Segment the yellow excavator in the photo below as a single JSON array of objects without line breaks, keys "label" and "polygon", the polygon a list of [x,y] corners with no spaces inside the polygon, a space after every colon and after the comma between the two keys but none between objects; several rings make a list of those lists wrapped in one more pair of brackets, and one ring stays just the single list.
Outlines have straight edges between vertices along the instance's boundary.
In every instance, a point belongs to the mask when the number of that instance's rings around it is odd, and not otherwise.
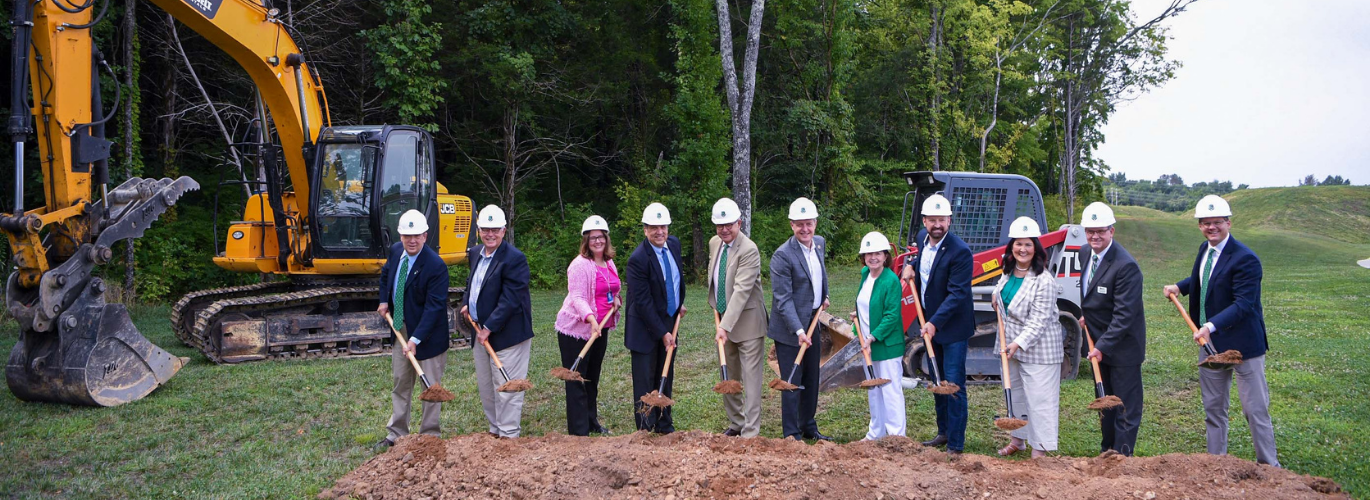
[{"label": "yellow excavator", "polygon": [[[376,313],[377,283],[400,214],[413,208],[427,214],[432,230],[428,241],[449,265],[463,262],[473,214],[471,199],[450,193],[434,179],[434,142],[425,130],[408,126],[332,126],[323,85],[277,9],[262,0],[149,0],[231,56],[251,76],[260,96],[257,143],[242,145],[256,150],[264,177],[219,184],[248,184],[250,193],[240,219],[228,223],[224,248],[212,260],[227,270],[283,276],[287,279],[187,294],[174,305],[171,321],[178,337],[218,364],[264,359],[382,355],[389,352],[393,335]],[[109,142],[104,137],[104,123],[116,113],[102,106],[99,70],[111,72],[89,33],[103,13],[94,0],[13,0],[12,107],[7,128],[15,148],[15,199],[12,213],[0,214],[0,227],[11,245],[14,271],[6,283],[7,309],[19,324],[19,338],[4,367],[8,387],[20,400],[110,406],[140,399],[168,381],[187,362],[152,344],[138,332],[122,305],[104,303],[105,284],[92,270],[110,261],[114,242],[138,237],[185,192],[200,188],[194,179],[130,179],[110,190],[108,183]],[[31,132],[37,137],[45,205],[31,210],[23,207],[24,145]],[[463,290],[452,288],[448,298],[457,303]]]}]

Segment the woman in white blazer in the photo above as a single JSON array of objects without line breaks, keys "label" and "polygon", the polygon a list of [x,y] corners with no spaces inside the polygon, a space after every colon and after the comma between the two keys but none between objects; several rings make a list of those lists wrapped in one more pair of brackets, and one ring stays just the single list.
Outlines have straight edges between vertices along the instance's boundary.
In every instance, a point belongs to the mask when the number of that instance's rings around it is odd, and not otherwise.
[{"label": "woman in white blazer", "polygon": [[1032,446],[1032,458],[1041,457],[1058,449],[1059,398],[1061,365],[1064,356],[1063,335],[1057,303],[1058,287],[1055,278],[1046,268],[1047,256],[1040,242],[1041,231],[1036,222],[1028,217],[1021,217],[1014,221],[1009,232],[1010,241],[1003,257],[1006,271],[997,283],[993,297],[998,304],[1004,322],[1006,346],[1001,346],[1001,351],[1009,356],[1008,369],[1013,395],[1012,416],[1027,419],[1028,425],[1012,432],[1010,443],[998,452],[1001,456],[1011,455]]}]

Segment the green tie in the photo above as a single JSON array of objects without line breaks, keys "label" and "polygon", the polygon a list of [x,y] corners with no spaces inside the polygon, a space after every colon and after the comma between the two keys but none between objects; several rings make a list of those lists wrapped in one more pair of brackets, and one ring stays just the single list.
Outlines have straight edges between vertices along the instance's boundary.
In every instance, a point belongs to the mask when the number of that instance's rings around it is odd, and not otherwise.
[{"label": "green tie", "polygon": [[409,259],[406,257],[402,257],[402,262],[397,279],[397,283],[394,301],[396,311],[393,315],[393,325],[396,330],[402,330],[404,326],[404,304],[405,288],[409,266]]},{"label": "green tie", "polygon": [[[1091,283],[1095,278],[1097,269],[1099,261],[1099,255],[1092,256],[1093,257],[1088,279]],[[1086,288],[1088,288],[1089,283],[1086,283]]]},{"label": "green tie", "polygon": [[716,309],[721,314],[725,312],[726,306],[726,295],[725,291],[726,277],[726,269],[729,245],[725,244],[720,257],[718,268],[718,275],[716,283],[717,295],[716,299],[717,305]]},{"label": "green tie", "polygon": [[1201,278],[1200,301],[1200,315],[1199,324],[1207,323],[1206,308],[1206,301],[1209,277],[1215,261],[1215,255],[1217,251],[1215,248],[1210,248]]}]

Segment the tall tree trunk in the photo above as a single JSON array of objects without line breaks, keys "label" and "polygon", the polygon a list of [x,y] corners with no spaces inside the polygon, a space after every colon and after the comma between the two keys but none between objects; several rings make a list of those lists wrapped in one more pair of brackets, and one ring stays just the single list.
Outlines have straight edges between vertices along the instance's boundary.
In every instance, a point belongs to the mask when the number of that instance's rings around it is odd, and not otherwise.
[{"label": "tall tree trunk", "polygon": [[[137,31],[136,16],[136,7],[139,0],[126,0],[125,5],[122,29],[124,37],[121,49],[125,66],[123,78],[125,100],[123,104],[124,152],[124,174],[126,179],[134,177],[133,165],[137,152],[133,149],[136,135],[133,110],[138,91],[134,77],[135,61],[134,45]],[[124,296],[126,301],[130,301],[136,297],[135,269],[136,265],[135,249],[133,239],[125,240],[125,256]]]},{"label": "tall tree trunk", "polygon": [[739,76],[734,62],[730,15],[727,0],[716,0],[717,12],[720,31],[720,51],[726,96],[731,113],[733,138],[733,198],[741,209],[741,230],[749,235],[752,210],[750,148],[750,119],[754,93],[760,33],[764,10],[764,0],[753,0],[747,28],[747,40],[739,89]]},{"label": "tall tree trunk", "polygon": [[514,103],[509,105],[505,110],[502,129],[504,141],[504,156],[505,172],[504,187],[502,195],[506,213],[506,233],[505,238],[512,245],[515,241],[513,227],[516,215],[515,197],[518,179],[517,172],[519,164],[519,157],[517,138],[517,129],[519,117],[518,105]]},{"label": "tall tree trunk", "polygon": [[990,134],[997,124],[997,105],[999,98],[1002,75],[1002,62],[1003,58],[997,50],[995,59],[996,65],[995,84],[991,112],[991,120],[982,135],[980,143],[979,168],[980,173],[984,173],[986,169],[986,154],[988,138]]},{"label": "tall tree trunk", "polygon": [[931,55],[930,61],[932,81],[930,96],[930,113],[932,126],[930,135],[932,152],[933,170],[940,171],[940,117],[941,92],[939,82],[939,63],[938,56],[941,39],[941,12],[935,4],[931,8],[931,26],[929,38],[929,47]]},{"label": "tall tree trunk", "polygon": [[185,66],[187,72],[207,105],[208,109],[227,145],[234,164],[240,176],[241,184],[245,199],[251,196],[250,186],[246,183],[247,179],[243,165],[231,135],[223,122],[215,104],[200,81],[181,43],[176,27],[176,20],[168,13],[166,17],[168,24],[170,37]]}]

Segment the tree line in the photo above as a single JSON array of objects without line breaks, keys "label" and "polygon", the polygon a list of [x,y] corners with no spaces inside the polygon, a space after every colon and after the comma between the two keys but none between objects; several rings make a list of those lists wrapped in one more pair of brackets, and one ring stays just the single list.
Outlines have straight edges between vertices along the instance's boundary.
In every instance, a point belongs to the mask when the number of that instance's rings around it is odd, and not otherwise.
[{"label": "tree line", "polygon": [[[453,0],[279,0],[272,2],[324,80],[333,124],[415,123],[434,133],[439,181],[481,205],[497,203],[508,212],[516,245],[528,252],[536,286],[557,287],[580,235],[573,230],[591,212],[609,218],[621,253],[639,241],[641,209],[656,200],[671,209],[691,275],[700,275],[707,259],[708,207],[722,195],[745,201],[751,237],[763,248],[774,248],[789,236],[784,209],[797,196],[814,198],[822,214],[818,228],[838,262],[856,262],[849,251],[868,230],[897,233],[905,185],[900,173],[915,170],[963,170],[1026,175],[1046,193],[1053,224],[1072,218],[1080,199],[1102,199],[1107,165],[1094,155],[1114,106],[1169,81],[1180,62],[1166,58],[1166,22],[1194,0],[1174,0],[1158,12],[1135,12],[1126,0]],[[253,84],[230,57],[156,8],[135,0],[109,0],[114,6],[94,33],[120,78],[104,82],[109,103],[116,85],[124,90],[111,171],[115,178],[192,175],[205,189],[184,199],[129,251],[128,285],[147,300],[168,300],[190,290],[257,279],[219,271],[211,262],[216,198],[220,231],[242,211],[242,188],[215,190],[220,178],[252,177],[226,143],[250,138],[255,105]],[[27,207],[41,205],[41,189],[28,189]],[[36,167],[28,169],[30,186],[42,182]]]}]

